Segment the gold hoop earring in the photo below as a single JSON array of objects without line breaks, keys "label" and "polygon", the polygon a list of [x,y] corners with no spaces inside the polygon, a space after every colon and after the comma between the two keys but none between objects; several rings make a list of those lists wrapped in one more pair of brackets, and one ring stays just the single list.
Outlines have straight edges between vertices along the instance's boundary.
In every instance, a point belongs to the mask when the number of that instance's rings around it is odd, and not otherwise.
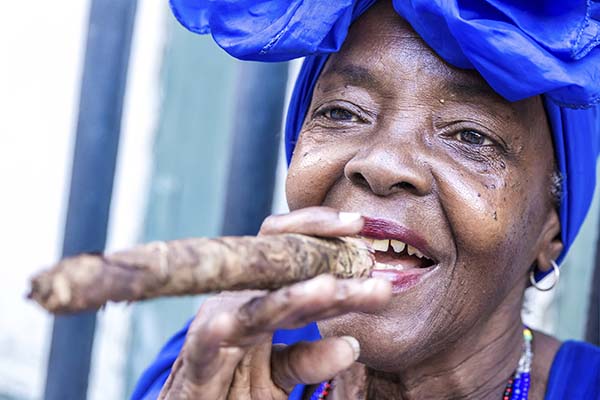
[{"label": "gold hoop earring", "polygon": [[546,288],[539,286],[535,279],[534,272],[533,268],[530,272],[529,278],[532,285],[534,287],[538,290],[543,292],[548,291],[552,289],[558,284],[560,276],[560,271],[558,266],[554,260],[550,260],[553,269],[554,279],[553,283],[548,287]]}]

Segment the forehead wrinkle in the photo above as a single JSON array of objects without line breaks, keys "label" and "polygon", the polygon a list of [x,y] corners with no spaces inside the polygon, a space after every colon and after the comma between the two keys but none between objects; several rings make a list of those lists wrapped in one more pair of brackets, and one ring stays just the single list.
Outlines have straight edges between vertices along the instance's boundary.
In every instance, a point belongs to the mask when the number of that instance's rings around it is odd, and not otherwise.
[{"label": "forehead wrinkle", "polygon": [[[419,85],[430,84],[437,86],[440,93],[455,94],[459,97],[477,99],[486,98],[495,102],[503,99],[492,90],[480,75],[473,70],[463,70],[450,65],[431,49],[409,23],[393,11],[390,4],[381,2],[354,23],[340,52],[333,56],[336,62],[328,63],[332,70],[338,70],[341,75],[348,71],[347,77],[349,81],[365,87],[389,88],[389,72],[384,65],[397,64],[397,69],[400,73],[393,80],[413,81]],[[367,68],[363,67],[363,71],[340,68],[338,64],[352,64],[356,60],[367,60]],[[383,64],[384,68],[379,67],[372,64]]]},{"label": "forehead wrinkle", "polygon": [[372,72],[367,68],[357,64],[347,63],[340,64],[338,63],[334,63],[322,74],[321,78],[326,79],[333,76],[338,76],[343,79],[344,82],[351,85],[360,87],[377,89],[378,90],[383,88],[384,86],[383,82]]},{"label": "forehead wrinkle", "polygon": [[392,98],[400,95],[406,91],[414,97],[420,94],[429,94],[426,101],[435,104],[441,99],[454,102],[484,104],[491,106],[511,107],[507,101],[497,94],[476,71],[459,69],[447,63],[437,55],[407,23],[401,19],[394,18],[390,21],[380,21],[375,25],[362,26],[360,23],[351,29],[349,37],[339,53],[332,54],[319,80],[322,85],[317,88],[321,93],[342,89],[341,85],[360,87],[376,93],[379,97]]}]

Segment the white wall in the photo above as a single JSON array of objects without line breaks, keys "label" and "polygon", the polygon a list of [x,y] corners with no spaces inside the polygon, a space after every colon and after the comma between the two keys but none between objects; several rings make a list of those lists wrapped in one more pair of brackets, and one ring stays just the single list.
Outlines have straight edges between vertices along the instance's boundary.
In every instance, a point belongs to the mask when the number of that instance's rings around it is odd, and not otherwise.
[{"label": "white wall", "polygon": [[[60,255],[70,172],[89,8],[89,0],[69,0],[47,1],[5,1],[0,4],[0,248],[2,255],[0,290],[0,398],[38,399],[42,398],[52,319],[38,307],[24,299],[28,286],[28,279],[35,271],[55,261]],[[114,197],[109,231],[108,248],[127,247],[136,241],[145,203],[146,183],[152,135],[158,104],[158,80],[163,47],[164,19],[169,11],[164,0],[140,0],[133,44]],[[111,306],[99,316],[90,384],[90,399],[123,399],[123,351],[127,343],[127,308]]]},{"label": "white wall", "polygon": [[28,287],[28,279],[37,269],[54,261],[59,255],[60,250],[74,127],[82,62],[82,38],[85,34],[88,9],[88,1],[62,1],[53,2],[3,2],[0,6],[0,183],[0,247],[2,255],[2,277],[0,288],[0,392],[27,398],[37,398],[44,383],[48,339],[51,319],[33,304],[24,300]]}]

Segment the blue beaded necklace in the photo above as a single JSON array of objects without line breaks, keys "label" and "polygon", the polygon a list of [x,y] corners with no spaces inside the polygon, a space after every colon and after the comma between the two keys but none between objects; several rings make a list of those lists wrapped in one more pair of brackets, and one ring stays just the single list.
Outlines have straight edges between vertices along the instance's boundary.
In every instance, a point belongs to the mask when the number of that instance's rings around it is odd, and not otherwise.
[{"label": "blue beaded necklace", "polygon": [[531,381],[530,373],[533,354],[531,346],[533,335],[530,329],[524,328],[523,332],[524,342],[524,349],[517,368],[514,375],[509,379],[504,392],[502,400],[527,400]]},{"label": "blue beaded necklace", "polygon": [[319,385],[311,397],[310,400],[319,400],[326,399],[326,398],[331,391],[332,387],[332,380],[331,380],[320,383]]},{"label": "blue beaded necklace", "polygon": [[[524,349],[515,372],[508,381],[503,394],[502,400],[527,400],[531,381],[530,373],[533,356],[531,345],[533,339],[533,335],[531,330],[526,327],[523,329],[524,345]],[[321,383],[313,393],[310,400],[321,400],[326,399],[333,389],[333,380],[329,380]]]}]

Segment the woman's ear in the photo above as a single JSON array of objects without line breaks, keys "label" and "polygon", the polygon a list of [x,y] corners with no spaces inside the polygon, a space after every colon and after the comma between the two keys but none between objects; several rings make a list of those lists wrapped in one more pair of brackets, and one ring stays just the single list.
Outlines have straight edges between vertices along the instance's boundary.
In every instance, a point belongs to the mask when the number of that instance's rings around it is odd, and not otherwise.
[{"label": "woman's ear", "polygon": [[557,210],[556,209],[552,208],[541,232],[538,254],[536,258],[538,270],[547,271],[552,267],[550,260],[556,260],[560,254],[563,248],[563,244],[560,238],[560,222]]}]

